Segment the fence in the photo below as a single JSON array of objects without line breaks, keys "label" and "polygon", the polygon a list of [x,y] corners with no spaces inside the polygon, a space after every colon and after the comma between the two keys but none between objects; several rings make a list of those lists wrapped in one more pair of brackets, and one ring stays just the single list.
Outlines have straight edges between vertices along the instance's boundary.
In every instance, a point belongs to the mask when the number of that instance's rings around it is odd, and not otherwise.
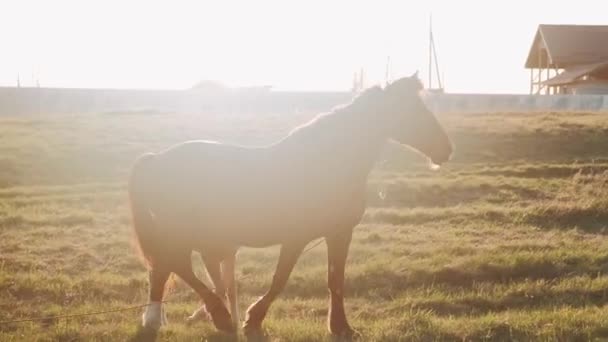
[{"label": "fence", "polygon": [[[349,102],[354,95],[350,92],[295,92],[231,89],[224,91],[207,92],[198,90],[137,90],[30,88],[0,87],[0,116],[40,114],[79,114],[109,112],[148,111],[197,113],[218,112],[224,114],[250,112],[255,113],[291,113],[295,111],[326,111],[337,105]],[[608,111],[608,95],[520,95],[498,94],[427,94],[424,99],[434,112],[443,113],[524,112],[531,111]]]},{"label": "fence", "polygon": [[30,88],[0,87],[0,116],[43,114],[78,114],[112,112],[149,111],[176,113],[204,113],[216,111],[224,114],[250,112],[283,112],[288,113],[296,111],[325,111],[338,104],[347,102],[353,97],[351,92],[297,92],[229,89],[224,91],[216,91],[208,92],[194,89],[190,90],[141,90]]},{"label": "fence", "polygon": [[522,112],[545,111],[556,112],[573,111],[608,112],[608,95],[519,95],[497,94],[428,94],[425,99],[428,105],[434,112],[443,113],[480,113],[503,112]]}]

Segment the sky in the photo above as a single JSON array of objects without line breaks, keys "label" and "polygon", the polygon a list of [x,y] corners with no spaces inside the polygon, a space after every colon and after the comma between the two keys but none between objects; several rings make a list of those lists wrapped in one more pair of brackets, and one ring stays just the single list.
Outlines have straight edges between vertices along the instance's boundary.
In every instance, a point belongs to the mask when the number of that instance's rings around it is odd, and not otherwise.
[{"label": "sky", "polygon": [[390,76],[394,79],[420,71],[421,78],[427,84],[429,19],[431,12],[440,71],[447,92],[468,93],[527,93],[529,89],[529,73],[523,66],[538,24],[608,24],[608,0],[579,0],[575,2],[558,0],[514,1],[453,0],[415,1],[363,0],[337,1],[309,0],[305,1],[273,0],[244,1],[225,0],[207,1],[49,0],[0,0],[0,86],[15,86],[19,77],[22,86],[112,88],[142,88],[185,89],[202,80],[217,80],[229,86],[271,85],[278,90],[348,90],[352,86],[353,74],[363,68],[368,86],[384,82],[387,59],[390,55]]}]

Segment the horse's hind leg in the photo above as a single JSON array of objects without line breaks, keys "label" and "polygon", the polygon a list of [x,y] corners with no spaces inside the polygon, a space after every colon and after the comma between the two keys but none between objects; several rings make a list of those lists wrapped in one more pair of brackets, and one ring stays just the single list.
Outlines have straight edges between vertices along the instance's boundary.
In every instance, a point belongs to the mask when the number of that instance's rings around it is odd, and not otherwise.
[{"label": "horse's hind leg", "polygon": [[[214,292],[225,304],[225,287],[221,275],[222,277],[220,266],[220,258],[215,255],[210,255],[205,253],[201,253],[201,256],[205,265],[206,272],[213,284],[215,288]],[[208,317],[208,312],[205,307],[204,303],[186,320],[190,323],[203,318]]]},{"label": "horse's hind leg", "polygon": [[221,299],[215,294],[201,281],[197,278],[193,271],[190,257],[189,254],[187,258],[181,258],[179,263],[175,265],[175,273],[198,293],[204,302],[206,308],[209,313],[216,328],[223,331],[234,332],[235,328],[232,323],[230,315],[228,311],[225,307]]},{"label": "horse's hind leg", "polygon": [[[228,298],[229,309],[234,326],[238,327],[240,320],[238,310],[238,301],[235,274],[236,251],[230,251],[224,255],[224,260],[222,261],[220,256],[206,254],[202,255],[203,260],[207,269],[207,273],[215,286],[215,292],[225,303]],[[208,316],[206,308],[203,304],[188,318],[187,322],[193,322],[204,317]]]},{"label": "horse's hind leg", "polygon": [[166,324],[166,320],[163,309],[162,302],[165,286],[171,272],[165,267],[157,267],[152,268],[149,272],[149,302],[142,316],[142,325],[146,328],[157,330],[163,325]]}]

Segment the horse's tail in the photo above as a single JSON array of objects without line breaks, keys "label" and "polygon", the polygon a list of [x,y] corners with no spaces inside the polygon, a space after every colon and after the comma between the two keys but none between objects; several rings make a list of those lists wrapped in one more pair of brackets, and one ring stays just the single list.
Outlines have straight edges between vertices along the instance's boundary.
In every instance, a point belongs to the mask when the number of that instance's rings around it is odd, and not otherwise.
[{"label": "horse's tail", "polygon": [[144,262],[148,268],[152,268],[155,257],[158,257],[156,252],[159,241],[156,232],[156,226],[155,221],[150,209],[150,194],[156,185],[152,178],[153,170],[151,167],[155,155],[151,153],[143,155],[137,159],[132,169],[129,184],[129,193],[132,215],[133,226],[137,249]]}]

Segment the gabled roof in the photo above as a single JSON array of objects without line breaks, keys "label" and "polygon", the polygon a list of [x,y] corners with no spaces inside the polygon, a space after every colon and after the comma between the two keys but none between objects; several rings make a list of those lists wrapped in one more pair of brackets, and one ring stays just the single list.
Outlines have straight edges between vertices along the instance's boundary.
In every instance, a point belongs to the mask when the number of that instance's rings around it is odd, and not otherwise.
[{"label": "gabled roof", "polygon": [[608,61],[595,63],[576,66],[565,70],[556,76],[548,80],[543,82],[543,84],[553,86],[571,84],[575,82],[583,76],[595,73],[596,72],[603,72],[608,70]]},{"label": "gabled roof", "polygon": [[604,61],[608,61],[608,26],[600,25],[596,26],[588,25],[539,25],[525,65],[526,68],[537,68],[545,66],[539,66],[539,48],[542,47],[546,48],[550,64],[554,67],[560,68],[564,68],[576,65],[596,63]]}]

